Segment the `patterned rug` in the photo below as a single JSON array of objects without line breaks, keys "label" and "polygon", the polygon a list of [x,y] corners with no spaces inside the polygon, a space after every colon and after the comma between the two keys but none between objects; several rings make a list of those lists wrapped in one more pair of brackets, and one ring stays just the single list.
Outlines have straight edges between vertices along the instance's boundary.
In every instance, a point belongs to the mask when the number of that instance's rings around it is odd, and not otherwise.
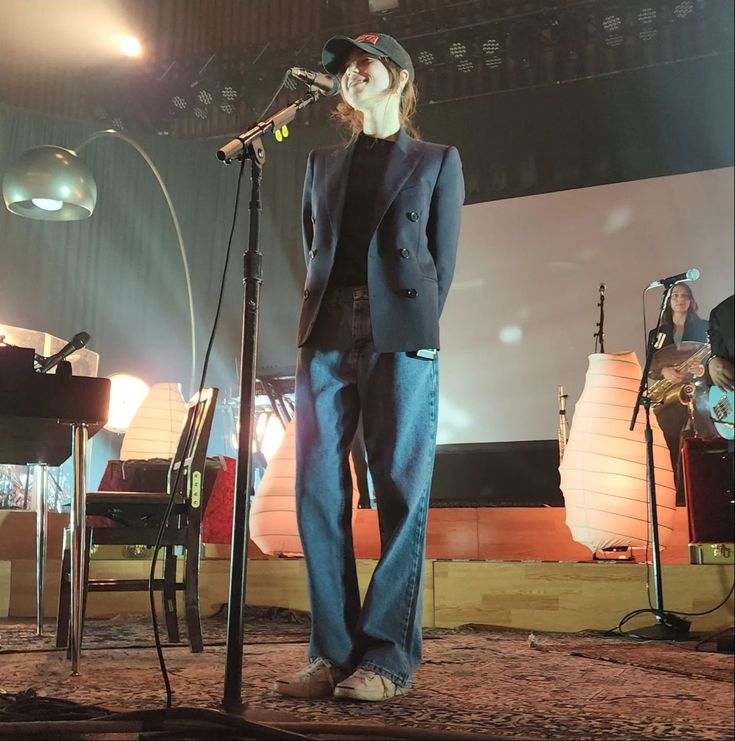
[{"label": "patterned rug", "polygon": [[[576,739],[605,740],[732,739],[735,731],[733,720],[733,655],[715,652],[711,646],[687,642],[646,641],[593,634],[529,633],[469,625],[455,630],[425,630],[424,663],[415,677],[414,689],[405,696],[385,703],[365,704],[331,700],[288,700],[270,690],[273,677],[303,666],[308,635],[308,616],[277,609],[248,610],[246,622],[242,683],[247,718],[273,722],[289,720],[308,731],[318,724],[371,724],[376,730],[385,726],[463,737],[476,733],[492,739]],[[35,638],[32,623],[0,622],[0,698],[12,698],[29,689],[40,695],[116,712],[165,708],[165,692],[153,644],[149,619],[128,617],[86,622],[80,677],[71,677],[65,653],[54,648],[53,635]],[[174,694],[173,706],[220,710],[224,678],[226,618],[222,614],[203,621],[205,653],[192,655],[185,644],[165,644],[164,654]],[[18,719],[4,714],[0,703],[0,721]],[[33,720],[31,708],[25,720]]]}]

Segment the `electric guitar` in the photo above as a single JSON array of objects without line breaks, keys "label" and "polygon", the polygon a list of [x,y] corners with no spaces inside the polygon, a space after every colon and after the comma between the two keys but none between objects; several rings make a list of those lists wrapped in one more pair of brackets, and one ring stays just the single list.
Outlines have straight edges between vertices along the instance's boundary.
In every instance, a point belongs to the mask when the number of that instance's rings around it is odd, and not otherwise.
[{"label": "electric guitar", "polygon": [[719,435],[724,438],[730,440],[734,440],[734,394],[733,390],[724,391],[716,386],[712,386],[709,391],[708,398],[710,409],[710,414]]}]

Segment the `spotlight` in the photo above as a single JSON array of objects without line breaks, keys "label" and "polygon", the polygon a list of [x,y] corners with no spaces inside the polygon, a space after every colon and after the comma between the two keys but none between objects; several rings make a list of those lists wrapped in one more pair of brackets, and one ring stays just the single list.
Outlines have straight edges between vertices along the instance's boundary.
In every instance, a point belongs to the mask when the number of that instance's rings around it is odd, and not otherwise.
[{"label": "spotlight", "polygon": [[228,115],[232,115],[236,109],[236,103],[238,99],[238,91],[233,85],[226,84],[220,88],[220,100],[219,107],[221,111]]},{"label": "spotlight", "polygon": [[122,433],[126,431],[132,419],[143,400],[148,395],[149,389],[147,384],[139,378],[131,375],[119,373],[109,376],[111,383],[109,415],[105,428],[111,432]]},{"label": "spotlight", "polygon": [[656,10],[651,7],[643,7],[638,14],[637,19],[641,27],[638,36],[643,41],[648,41],[654,38],[657,33],[657,29],[652,25],[655,23],[657,16]]},{"label": "spotlight", "polygon": [[449,53],[452,58],[457,59],[462,59],[466,56],[467,52],[467,48],[463,43],[459,42],[453,42],[449,48]]},{"label": "spotlight", "polygon": [[675,17],[681,19],[685,18],[692,14],[694,10],[694,6],[692,0],[681,0],[683,1],[678,3],[675,7],[673,12]]},{"label": "spotlight", "polygon": [[122,40],[120,48],[123,54],[128,57],[139,57],[142,53],[142,47],[138,39],[133,36],[128,36]]},{"label": "spotlight", "polygon": [[429,66],[433,64],[435,60],[434,54],[428,50],[420,50],[417,55],[417,60],[421,65]]},{"label": "spotlight", "polygon": [[622,17],[615,15],[609,15],[604,18],[602,22],[602,27],[605,32],[605,42],[608,47],[616,47],[623,43],[623,35],[620,31],[622,26]]},{"label": "spotlight", "polygon": [[500,44],[497,40],[493,38],[489,38],[483,42],[482,46],[482,50],[485,55],[490,56],[495,55],[499,52],[500,48]]},{"label": "spotlight", "polygon": [[610,34],[619,31],[622,25],[622,21],[621,17],[613,15],[605,17],[602,22],[602,26],[606,33]]},{"label": "spotlight", "polygon": [[197,94],[197,99],[200,104],[204,106],[209,106],[213,103],[214,98],[213,94],[207,89],[200,89]]},{"label": "spotlight", "polygon": [[171,99],[171,104],[173,108],[177,111],[185,111],[188,107],[188,102],[186,98],[179,94],[174,94]]},{"label": "spotlight", "polygon": [[457,64],[457,68],[460,72],[467,73],[471,72],[474,68],[474,64],[471,60],[467,59],[460,59]]},{"label": "spotlight", "polygon": [[399,0],[368,0],[369,12],[374,15],[379,15],[386,14],[398,9],[399,5]]}]

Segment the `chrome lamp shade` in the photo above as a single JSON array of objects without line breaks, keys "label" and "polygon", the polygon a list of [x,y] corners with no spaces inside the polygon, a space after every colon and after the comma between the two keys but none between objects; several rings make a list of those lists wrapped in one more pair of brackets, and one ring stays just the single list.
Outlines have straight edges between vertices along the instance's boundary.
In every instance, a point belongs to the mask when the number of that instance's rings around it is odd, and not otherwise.
[{"label": "chrome lamp shade", "polygon": [[3,199],[8,210],[18,215],[39,220],[56,221],[71,221],[84,219],[91,216],[96,205],[97,187],[91,172],[81,159],[72,150],[52,145],[44,145],[29,149],[10,165],[3,178]]}]

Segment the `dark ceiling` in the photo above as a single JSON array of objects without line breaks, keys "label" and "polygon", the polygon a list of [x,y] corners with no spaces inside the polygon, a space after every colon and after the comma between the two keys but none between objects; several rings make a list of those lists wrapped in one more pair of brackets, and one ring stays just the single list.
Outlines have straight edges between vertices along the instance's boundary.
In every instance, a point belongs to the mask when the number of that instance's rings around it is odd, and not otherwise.
[{"label": "dark ceiling", "polygon": [[[322,44],[333,33],[355,34],[375,30],[393,34],[409,49],[416,63],[420,99],[424,105],[527,88],[534,88],[715,55],[733,55],[733,1],[725,0],[397,0],[2,0],[3,24],[0,33],[4,59],[0,72],[0,100],[7,104],[95,122],[120,129],[165,133],[181,137],[205,138],[235,132],[254,122],[282,83],[285,71],[293,65],[317,68]],[[119,27],[139,36],[147,53],[140,59],[123,58],[101,43]],[[328,106],[315,106],[306,112],[306,122],[325,116]],[[273,107],[291,101],[297,94],[284,88]]]}]

